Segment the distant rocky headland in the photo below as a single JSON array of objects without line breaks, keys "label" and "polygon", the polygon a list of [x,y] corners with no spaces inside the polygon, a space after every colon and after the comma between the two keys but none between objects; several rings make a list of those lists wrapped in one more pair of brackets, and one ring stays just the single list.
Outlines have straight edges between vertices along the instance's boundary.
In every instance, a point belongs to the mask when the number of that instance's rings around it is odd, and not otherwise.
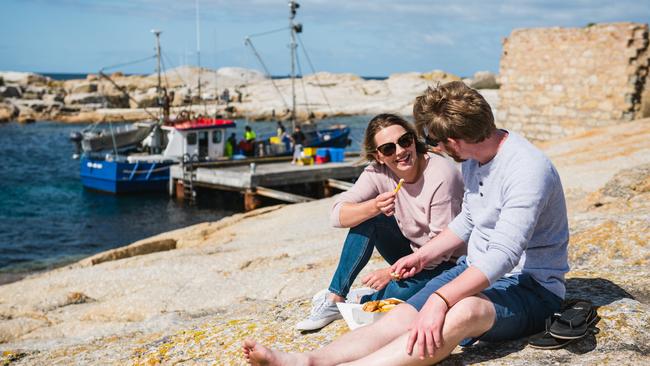
[{"label": "distant rocky headland", "polygon": [[[0,72],[0,121],[10,121],[29,122],[39,120],[50,120],[66,122],[133,121],[150,118],[161,114],[157,89],[158,75],[127,75],[117,72],[106,77],[96,74],[90,74],[84,79],[60,81],[34,73],[10,72]],[[182,67],[166,71],[161,78],[162,87],[173,96],[170,104],[172,117],[184,110],[206,115],[219,115],[230,118],[246,118],[251,120],[288,119],[292,100],[290,79],[270,79],[259,71],[234,67],[227,67],[216,70],[193,67]],[[315,73],[295,80],[297,105],[296,110],[299,118],[306,119],[311,115],[316,118],[389,112],[394,112],[408,115],[414,98],[432,83],[462,80],[458,76],[442,71],[433,71],[426,73],[404,73],[390,75],[386,80],[367,80],[352,74]],[[465,79],[468,84],[476,88],[498,88],[495,74],[487,72],[477,72],[472,79]],[[227,99],[221,98],[227,88]]]}]

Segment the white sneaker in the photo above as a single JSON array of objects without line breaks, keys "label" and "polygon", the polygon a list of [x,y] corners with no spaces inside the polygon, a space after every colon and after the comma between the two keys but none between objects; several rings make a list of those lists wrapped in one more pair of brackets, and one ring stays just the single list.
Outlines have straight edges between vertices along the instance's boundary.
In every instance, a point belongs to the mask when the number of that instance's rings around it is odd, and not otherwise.
[{"label": "white sneaker", "polygon": [[342,317],[337,307],[335,302],[330,301],[326,296],[321,296],[321,301],[317,302],[312,308],[310,316],[297,324],[295,328],[302,331],[315,330],[320,329],[337,319],[341,319]]},{"label": "white sneaker", "polygon": [[327,288],[322,290],[321,290],[315,294],[312,298],[312,305],[314,305],[314,306],[318,303],[322,302],[324,297],[328,295],[330,293],[328,289]]},{"label": "white sneaker", "polygon": [[361,287],[363,288],[351,289],[349,292],[346,298],[346,303],[352,303],[356,304],[360,303],[361,297],[372,294],[376,292],[374,289],[366,287]]}]

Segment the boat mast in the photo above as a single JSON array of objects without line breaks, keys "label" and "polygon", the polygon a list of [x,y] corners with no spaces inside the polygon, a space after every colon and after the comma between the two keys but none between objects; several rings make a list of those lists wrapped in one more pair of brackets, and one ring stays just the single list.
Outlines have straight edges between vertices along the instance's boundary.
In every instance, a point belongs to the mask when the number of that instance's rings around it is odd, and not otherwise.
[{"label": "boat mast", "polygon": [[197,53],[197,61],[199,70],[198,71],[198,93],[199,101],[201,98],[201,69],[200,46],[200,40],[199,7],[199,0],[196,0],[195,4],[197,5],[195,6],[196,12],[196,39],[197,45],[196,43]]},{"label": "boat mast", "polygon": [[[156,68],[157,78],[157,92],[159,99],[162,93],[161,80],[161,54],[160,39],[160,35],[162,31],[154,29],[150,31],[155,35],[156,39],[156,54],[157,64]],[[160,115],[162,115],[162,105],[160,106],[161,110]]]},{"label": "boat mast", "polygon": [[294,20],[297,10],[300,6],[296,1],[292,0],[289,2],[290,12],[290,16],[289,18],[290,22],[291,44],[290,42],[291,58],[291,79],[292,101],[291,119],[292,125],[292,130],[295,130],[296,122],[296,104],[295,81],[296,76],[295,73],[295,61],[297,44],[296,41],[296,33],[302,30],[302,26],[298,23],[294,23]]}]

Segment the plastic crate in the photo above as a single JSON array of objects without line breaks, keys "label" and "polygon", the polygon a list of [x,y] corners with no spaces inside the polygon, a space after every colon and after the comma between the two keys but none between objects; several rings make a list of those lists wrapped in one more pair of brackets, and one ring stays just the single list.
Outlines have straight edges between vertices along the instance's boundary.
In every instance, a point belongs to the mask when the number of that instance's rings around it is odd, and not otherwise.
[{"label": "plastic crate", "polygon": [[328,162],[329,160],[327,156],[322,156],[316,155],[314,159],[315,164],[323,164]]},{"label": "plastic crate", "polygon": [[304,147],[303,150],[303,156],[312,156],[316,155],[317,148],[311,147]]},{"label": "plastic crate", "polygon": [[310,156],[308,157],[302,157],[302,158],[298,160],[298,165],[313,165],[314,163],[314,158]]},{"label": "plastic crate", "polygon": [[343,162],[345,158],[345,149],[343,148],[329,148],[330,162]]},{"label": "plastic crate", "polygon": [[329,148],[318,148],[316,152],[316,157],[328,158],[329,156]]}]

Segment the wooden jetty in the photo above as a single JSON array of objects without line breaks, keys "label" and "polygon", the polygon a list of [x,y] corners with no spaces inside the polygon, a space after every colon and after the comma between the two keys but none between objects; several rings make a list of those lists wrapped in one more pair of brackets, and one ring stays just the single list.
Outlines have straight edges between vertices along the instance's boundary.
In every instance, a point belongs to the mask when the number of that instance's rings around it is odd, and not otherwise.
[{"label": "wooden jetty", "polygon": [[341,163],[330,163],[310,165],[290,165],[290,158],[281,158],[247,159],[243,161],[229,161],[179,164],[171,167],[169,191],[170,195],[191,200],[195,199],[196,193],[195,187],[199,187],[222,191],[233,191],[242,193],[244,197],[244,207],[246,211],[254,209],[261,205],[260,196],[293,203],[310,201],[314,198],[289,192],[290,187],[298,184],[309,183],[317,184],[320,189],[319,196],[326,197],[333,194],[333,189],[346,190],[352,186],[351,180],[355,180],[367,165],[356,155],[349,154]]}]

